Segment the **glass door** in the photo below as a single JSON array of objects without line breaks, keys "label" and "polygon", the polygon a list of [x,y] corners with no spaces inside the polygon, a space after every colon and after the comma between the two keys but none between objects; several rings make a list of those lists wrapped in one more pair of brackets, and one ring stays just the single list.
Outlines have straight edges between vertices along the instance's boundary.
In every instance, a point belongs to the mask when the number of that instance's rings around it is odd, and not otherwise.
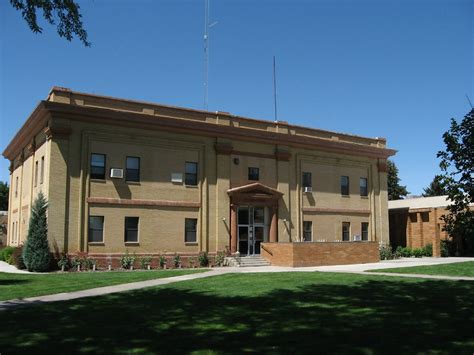
[{"label": "glass door", "polygon": [[260,207],[247,206],[238,208],[238,249],[241,255],[251,255],[260,254],[260,245],[264,240],[265,230],[265,207]]}]

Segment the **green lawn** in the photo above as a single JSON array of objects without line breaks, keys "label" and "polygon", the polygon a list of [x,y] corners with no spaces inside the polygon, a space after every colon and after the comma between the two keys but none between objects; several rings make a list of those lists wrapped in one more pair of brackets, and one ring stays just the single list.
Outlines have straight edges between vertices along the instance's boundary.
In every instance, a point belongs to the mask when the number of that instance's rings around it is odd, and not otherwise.
[{"label": "green lawn", "polygon": [[181,275],[196,272],[201,272],[205,270],[168,270],[154,271],[137,271],[129,272],[125,271],[117,272],[95,272],[40,274],[22,274],[0,273],[0,300],[5,300],[30,297],[58,293],[75,291],[99,287],[168,277]]},{"label": "green lawn", "polygon": [[415,274],[436,275],[459,276],[463,276],[474,277],[474,261],[470,261],[466,262],[455,263],[439,265],[422,266],[408,267],[387,269],[383,269],[371,270],[371,272],[379,272],[398,273]]},{"label": "green lawn", "polygon": [[0,312],[1,317],[0,348],[2,353],[103,353],[240,353],[244,352],[267,353],[341,353],[362,354],[441,353],[472,354],[474,347],[474,282],[398,278],[386,276],[295,272],[286,273],[231,274],[98,297],[12,309]]}]

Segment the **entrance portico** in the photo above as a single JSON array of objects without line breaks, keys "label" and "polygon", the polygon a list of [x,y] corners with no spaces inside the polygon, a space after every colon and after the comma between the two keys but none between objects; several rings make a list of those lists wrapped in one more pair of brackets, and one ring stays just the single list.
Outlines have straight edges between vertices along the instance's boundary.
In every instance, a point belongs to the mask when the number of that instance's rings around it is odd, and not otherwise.
[{"label": "entrance portico", "polygon": [[283,195],[280,191],[259,183],[250,184],[230,189],[227,192],[230,198],[231,208],[231,236],[230,245],[231,253],[234,254],[238,251],[241,254],[249,255],[260,254],[260,243],[265,241],[274,242],[278,242],[278,225],[277,221],[278,201]]}]

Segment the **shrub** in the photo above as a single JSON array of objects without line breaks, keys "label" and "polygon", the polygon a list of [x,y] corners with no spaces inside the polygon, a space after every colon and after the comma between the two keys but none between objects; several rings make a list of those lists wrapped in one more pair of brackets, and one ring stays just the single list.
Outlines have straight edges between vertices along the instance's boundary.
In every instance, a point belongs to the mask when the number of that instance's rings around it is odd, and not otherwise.
[{"label": "shrub", "polygon": [[120,261],[122,268],[126,269],[130,269],[133,265],[136,259],[135,255],[130,255],[127,250],[124,256],[123,255]]},{"label": "shrub", "polygon": [[145,256],[141,258],[140,257],[139,261],[141,269],[147,269],[150,264],[151,266],[152,257],[150,256]]},{"label": "shrub", "polygon": [[216,256],[215,258],[215,262],[216,266],[222,266],[224,263],[225,257],[225,253],[222,251],[218,251]]},{"label": "shrub", "polygon": [[23,259],[26,266],[29,271],[40,272],[48,271],[50,267],[51,256],[47,236],[47,202],[42,192],[40,192],[34,203],[32,208],[27,239],[23,249]]},{"label": "shrub", "polygon": [[173,259],[173,261],[175,268],[179,268],[181,264],[181,259],[180,255],[176,254],[175,255]]},{"label": "shrub", "polygon": [[82,260],[79,258],[75,256],[76,257],[74,257],[70,260],[71,268],[77,269],[78,266],[82,266]]},{"label": "shrub", "polygon": [[415,248],[411,251],[413,252],[413,256],[415,256],[417,258],[421,258],[424,254],[424,249],[422,248]]},{"label": "shrub", "polygon": [[202,267],[207,267],[209,264],[209,260],[207,252],[201,252],[200,254],[199,252],[198,259],[199,265]]},{"label": "shrub", "polygon": [[19,247],[14,248],[14,250],[10,257],[9,263],[13,265],[19,269],[25,269],[26,267],[24,263],[22,255],[23,251],[23,246],[19,246]]},{"label": "shrub", "polygon": [[196,266],[197,260],[195,257],[190,257],[188,260],[189,263],[189,267],[194,268],[195,264]]},{"label": "shrub", "polygon": [[94,265],[96,264],[96,260],[86,257],[84,257],[81,262],[81,264],[85,270],[92,270]]},{"label": "shrub", "polygon": [[432,244],[427,244],[423,249],[424,254],[423,255],[423,256],[432,257],[433,255],[433,248]]},{"label": "shrub", "polygon": [[[67,270],[71,267],[71,261],[68,255],[69,254],[63,254],[58,261],[58,267],[61,269]],[[77,265],[76,266],[77,268]]]},{"label": "shrub", "polygon": [[9,262],[10,258],[13,253],[15,249],[14,247],[8,246],[0,250],[0,261],[2,261]]},{"label": "shrub", "polygon": [[412,257],[413,255],[413,253],[412,249],[408,247],[405,247],[401,249],[401,255],[404,257]]},{"label": "shrub", "polygon": [[440,249],[441,257],[448,257],[452,255],[450,252],[450,242],[446,240],[441,240],[440,245]]},{"label": "shrub", "polygon": [[403,256],[403,249],[405,249],[401,246],[398,246],[394,254],[394,257],[398,259],[399,258]]},{"label": "shrub", "polygon": [[159,258],[159,266],[162,268],[164,268],[167,263],[166,257],[164,255],[160,255]]},{"label": "shrub", "polygon": [[383,260],[389,260],[393,259],[394,256],[393,255],[392,250],[390,246],[385,244],[381,244],[379,247],[380,259]]}]

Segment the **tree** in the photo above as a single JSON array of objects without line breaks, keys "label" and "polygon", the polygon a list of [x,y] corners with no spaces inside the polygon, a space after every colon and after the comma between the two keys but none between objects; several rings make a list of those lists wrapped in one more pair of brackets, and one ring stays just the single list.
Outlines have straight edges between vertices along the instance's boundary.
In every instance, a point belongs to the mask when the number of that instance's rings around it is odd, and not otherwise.
[{"label": "tree", "polygon": [[10,0],[11,5],[17,10],[21,12],[22,16],[30,28],[35,33],[42,33],[43,29],[39,25],[37,19],[37,10],[42,10],[44,19],[51,25],[55,25],[57,20],[57,32],[59,36],[71,41],[75,34],[86,47],[90,46],[88,39],[87,32],[85,31],[81,20],[82,16],[79,12],[80,6],[73,0]]},{"label": "tree", "polygon": [[470,204],[474,203],[474,109],[466,115],[462,121],[458,124],[455,119],[451,119],[451,125],[449,130],[443,134],[443,140],[446,146],[446,150],[438,152],[437,157],[441,158],[440,167],[444,173],[443,180],[448,195],[451,202],[447,207],[449,213],[441,217],[445,223],[444,228],[453,239],[458,250],[458,252],[465,251],[469,253],[474,253],[474,212],[470,208]]},{"label": "tree", "polygon": [[7,182],[4,182],[0,181],[0,210],[2,211],[6,211],[8,210],[9,198],[9,187]]},{"label": "tree", "polygon": [[41,272],[48,271],[50,266],[51,256],[47,236],[47,201],[42,193],[40,192],[33,205],[31,211],[31,215],[27,239],[23,249],[23,253],[22,255],[25,266],[30,271]]},{"label": "tree", "polygon": [[401,199],[409,194],[405,186],[400,185],[400,180],[398,176],[398,169],[393,161],[387,160],[388,173],[387,177],[388,187],[388,200],[396,200]]},{"label": "tree", "polygon": [[442,175],[435,175],[434,179],[433,180],[428,187],[423,189],[423,193],[422,196],[424,197],[439,196],[447,195],[448,193],[445,187],[444,181]]}]

